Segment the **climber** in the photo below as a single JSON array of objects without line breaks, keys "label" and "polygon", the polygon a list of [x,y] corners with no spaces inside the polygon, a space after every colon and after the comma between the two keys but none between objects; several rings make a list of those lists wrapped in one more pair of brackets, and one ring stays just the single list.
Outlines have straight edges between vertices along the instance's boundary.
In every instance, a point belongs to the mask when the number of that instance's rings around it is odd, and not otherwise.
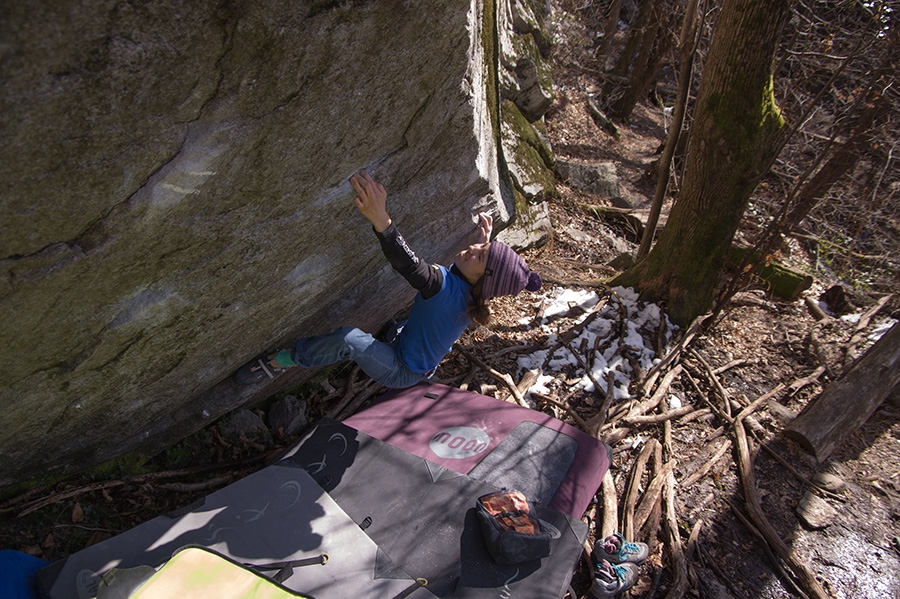
[{"label": "climber", "polygon": [[343,327],[324,335],[301,338],[292,347],[259,357],[240,368],[234,375],[239,384],[253,384],[273,378],[292,367],[317,367],[351,359],[375,381],[389,388],[406,388],[431,377],[441,360],[472,321],[487,325],[490,318],[489,300],[494,297],[517,294],[524,289],[535,291],[541,288],[541,279],[516,252],[501,242],[491,241],[492,219],[487,213],[479,213],[478,241],[457,254],[449,268],[424,262],[411,250],[386,211],[386,189],[363,170],[349,179],[357,195],[354,200],[356,207],[371,223],[385,255],[392,267],[418,291],[408,319],[391,340],[381,341],[357,328]]}]

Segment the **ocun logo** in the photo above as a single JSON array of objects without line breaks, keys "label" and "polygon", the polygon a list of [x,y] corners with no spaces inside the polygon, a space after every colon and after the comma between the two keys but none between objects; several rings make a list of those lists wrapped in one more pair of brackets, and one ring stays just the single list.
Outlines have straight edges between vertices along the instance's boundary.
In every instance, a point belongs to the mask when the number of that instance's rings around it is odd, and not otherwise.
[{"label": "ocun logo", "polygon": [[429,443],[430,449],[441,458],[462,459],[474,456],[484,451],[490,443],[490,438],[486,432],[480,429],[469,427],[450,427],[434,435]]}]

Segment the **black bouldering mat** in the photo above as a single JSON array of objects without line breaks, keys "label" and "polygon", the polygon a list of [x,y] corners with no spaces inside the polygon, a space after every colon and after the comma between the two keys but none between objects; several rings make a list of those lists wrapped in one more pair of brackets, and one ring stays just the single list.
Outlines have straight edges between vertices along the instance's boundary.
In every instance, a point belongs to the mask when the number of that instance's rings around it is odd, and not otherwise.
[{"label": "black bouldering mat", "polygon": [[543,506],[536,507],[538,517],[558,532],[552,542],[552,555],[543,559],[511,566],[500,566],[488,555],[475,515],[476,498],[497,490],[496,486],[426,460],[338,422],[324,419],[278,463],[306,469],[341,507],[403,571],[415,578],[427,578],[429,591],[440,597],[481,598],[504,596],[545,599],[563,596],[583,548],[588,529],[584,522]]},{"label": "black bouldering mat", "polygon": [[[112,568],[129,568],[141,565],[159,567],[179,549],[188,545],[199,545],[213,549],[241,563],[262,565],[327,555],[327,563],[295,568],[293,574],[283,582],[284,586],[319,599],[341,599],[363,597],[378,599],[394,597],[415,586],[415,581],[390,559],[304,470],[273,464],[207,496],[204,501],[177,514],[158,517],[112,538],[76,553],[38,572],[38,584],[42,596],[54,599],[83,599],[94,596],[101,576]],[[408,597],[426,599],[435,597],[424,588],[416,588]]]}]

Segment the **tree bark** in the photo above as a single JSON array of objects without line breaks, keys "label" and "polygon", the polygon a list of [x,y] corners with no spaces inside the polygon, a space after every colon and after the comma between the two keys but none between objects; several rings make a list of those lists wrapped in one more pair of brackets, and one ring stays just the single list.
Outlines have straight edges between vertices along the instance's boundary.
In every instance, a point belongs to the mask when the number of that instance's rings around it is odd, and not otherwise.
[{"label": "tree bark", "polygon": [[683,327],[710,308],[727,253],[753,190],[762,176],[762,167],[770,162],[768,153],[783,128],[783,120],[774,100],[771,67],[782,27],[789,12],[789,2],[782,0],[732,0],[724,3],[711,46],[698,97],[684,184],[657,243],[645,259],[615,279],[614,284],[640,289],[642,299],[664,303],[672,320]]},{"label": "tree bark", "polygon": [[856,431],[871,415],[900,382],[900,326],[894,324],[844,376],[835,381],[794,420],[784,433],[796,441],[820,462],[826,459],[846,437]]}]

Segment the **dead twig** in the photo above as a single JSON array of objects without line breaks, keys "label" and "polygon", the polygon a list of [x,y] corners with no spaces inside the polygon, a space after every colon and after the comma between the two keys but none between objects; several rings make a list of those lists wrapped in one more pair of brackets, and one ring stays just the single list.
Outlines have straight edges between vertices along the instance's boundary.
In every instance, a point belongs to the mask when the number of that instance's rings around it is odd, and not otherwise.
[{"label": "dead twig", "polygon": [[661,361],[648,371],[645,379],[642,385],[642,395],[646,397],[660,373],[666,370],[679,359],[681,355],[701,330],[704,322],[711,314],[708,313],[697,317],[690,325],[682,338],[678,343]]}]

